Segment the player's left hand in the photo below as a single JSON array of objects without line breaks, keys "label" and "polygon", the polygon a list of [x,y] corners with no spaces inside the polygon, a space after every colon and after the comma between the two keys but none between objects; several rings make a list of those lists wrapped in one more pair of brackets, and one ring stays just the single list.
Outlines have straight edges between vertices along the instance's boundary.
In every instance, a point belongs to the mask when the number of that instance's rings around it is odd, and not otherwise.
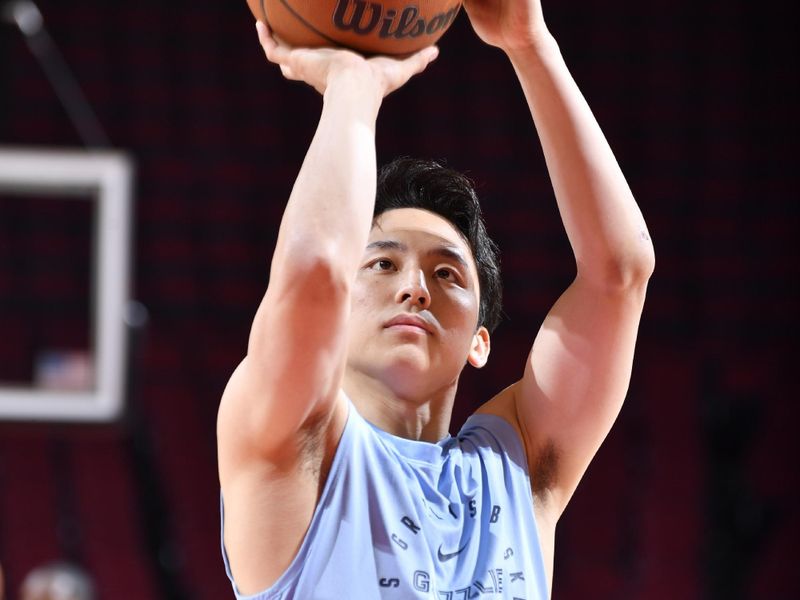
[{"label": "player's left hand", "polygon": [[507,52],[530,47],[548,32],[543,18],[541,0],[465,0],[464,5],[467,14],[476,33],[484,42],[502,49]]}]

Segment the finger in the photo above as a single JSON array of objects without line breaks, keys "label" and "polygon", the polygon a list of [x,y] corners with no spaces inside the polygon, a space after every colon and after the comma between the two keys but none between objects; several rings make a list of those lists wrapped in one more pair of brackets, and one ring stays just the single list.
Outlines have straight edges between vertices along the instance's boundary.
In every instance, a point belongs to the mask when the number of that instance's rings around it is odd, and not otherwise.
[{"label": "finger", "polygon": [[439,48],[436,46],[429,46],[417,52],[406,60],[410,63],[412,74],[417,74],[421,72],[432,62],[439,56]]},{"label": "finger", "polygon": [[272,37],[268,27],[264,22],[259,20],[255,23],[259,41],[262,47],[265,51],[269,48],[276,46],[277,44]]},{"label": "finger", "polygon": [[299,79],[292,68],[286,65],[279,65],[283,76],[287,79],[291,80],[295,80],[295,81]]},{"label": "finger", "polygon": [[256,26],[258,37],[267,58],[271,62],[278,64],[283,64],[287,62],[290,50],[286,47],[278,43],[273,36],[271,31],[267,25],[261,21],[257,21]]},{"label": "finger", "polygon": [[415,75],[421,73],[438,55],[438,47],[432,46],[421,50],[410,56],[402,60],[383,58],[378,58],[373,60],[380,61],[385,61],[383,65],[387,86],[384,94],[391,93],[403,85],[411,78]]},{"label": "finger", "polygon": [[439,51],[437,46],[431,46],[423,49],[400,61],[395,62],[395,68],[391,69],[396,72],[404,82],[423,71],[430,63],[438,57]]}]

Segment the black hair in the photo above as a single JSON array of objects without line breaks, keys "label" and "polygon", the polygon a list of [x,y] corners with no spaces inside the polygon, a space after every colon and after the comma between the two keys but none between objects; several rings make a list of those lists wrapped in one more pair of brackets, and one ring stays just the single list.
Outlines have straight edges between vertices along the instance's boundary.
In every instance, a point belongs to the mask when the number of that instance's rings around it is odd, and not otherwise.
[{"label": "black hair", "polygon": [[480,288],[479,326],[483,325],[492,333],[501,320],[502,294],[498,247],[488,236],[477,195],[472,183],[466,176],[434,161],[408,158],[399,158],[381,168],[378,173],[377,191],[373,220],[386,211],[399,208],[416,208],[430,211],[449,221],[461,234],[468,243],[476,263]]}]

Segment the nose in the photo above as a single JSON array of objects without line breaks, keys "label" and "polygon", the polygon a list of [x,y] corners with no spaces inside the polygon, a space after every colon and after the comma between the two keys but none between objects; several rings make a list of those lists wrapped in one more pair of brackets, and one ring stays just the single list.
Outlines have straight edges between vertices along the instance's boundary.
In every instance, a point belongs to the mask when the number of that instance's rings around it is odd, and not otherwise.
[{"label": "nose", "polygon": [[396,301],[401,304],[409,302],[413,305],[424,309],[429,307],[431,299],[424,273],[418,269],[412,269],[406,274],[402,283],[396,294]]}]

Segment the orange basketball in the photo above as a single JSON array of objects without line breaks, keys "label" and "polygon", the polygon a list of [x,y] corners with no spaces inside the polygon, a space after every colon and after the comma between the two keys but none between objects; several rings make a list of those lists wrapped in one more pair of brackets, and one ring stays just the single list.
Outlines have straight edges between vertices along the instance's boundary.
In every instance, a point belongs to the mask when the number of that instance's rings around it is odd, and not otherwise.
[{"label": "orange basketball", "polygon": [[250,8],[257,19],[266,21],[278,37],[289,45],[306,47],[337,46],[348,47],[366,54],[404,55],[435,43],[453,22],[461,7],[461,0],[247,0]]}]

